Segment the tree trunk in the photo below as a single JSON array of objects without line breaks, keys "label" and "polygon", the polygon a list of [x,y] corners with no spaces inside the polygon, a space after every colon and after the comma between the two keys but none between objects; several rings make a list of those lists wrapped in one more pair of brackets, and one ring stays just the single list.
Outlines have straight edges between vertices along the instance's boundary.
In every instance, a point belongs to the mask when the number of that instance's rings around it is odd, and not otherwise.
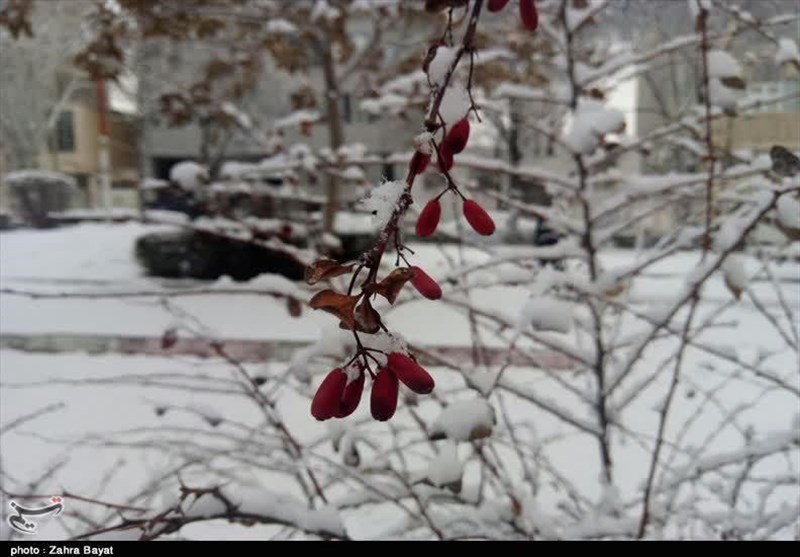
[{"label": "tree trunk", "polygon": [[[335,156],[344,142],[344,134],[339,105],[339,90],[332,52],[329,45],[320,45],[323,62],[323,68],[325,84],[327,115],[329,134],[329,145]],[[333,173],[329,173],[327,181],[326,193],[327,201],[323,217],[323,231],[333,233],[336,212],[339,210],[340,196],[339,177]]]}]

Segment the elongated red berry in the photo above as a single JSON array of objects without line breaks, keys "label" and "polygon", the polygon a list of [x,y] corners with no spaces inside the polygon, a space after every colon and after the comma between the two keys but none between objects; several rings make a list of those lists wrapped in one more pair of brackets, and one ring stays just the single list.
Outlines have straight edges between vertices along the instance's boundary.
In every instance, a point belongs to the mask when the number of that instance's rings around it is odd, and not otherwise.
[{"label": "elongated red berry", "polygon": [[495,230],[495,225],[492,219],[489,215],[478,203],[473,200],[465,200],[462,207],[463,214],[470,225],[476,233],[486,236],[492,235]]},{"label": "elongated red berry", "polygon": [[438,199],[432,199],[426,204],[421,213],[416,224],[416,233],[418,236],[425,237],[429,236],[435,232],[441,217],[441,205]]},{"label": "elongated red berry", "polygon": [[421,174],[425,169],[429,162],[430,158],[419,151],[415,151],[414,155],[412,157],[410,162],[409,167],[410,174],[415,175]]},{"label": "elongated red berry", "polygon": [[438,163],[440,169],[443,173],[448,171],[452,168],[453,164],[453,153],[450,148],[446,141],[439,146],[439,150]]},{"label": "elongated red berry", "polygon": [[462,152],[466,146],[469,138],[470,130],[470,125],[467,118],[463,118],[453,125],[449,131],[445,140],[445,143],[452,154],[456,154]]},{"label": "elongated red berry", "polygon": [[329,373],[320,385],[312,401],[311,408],[311,412],[312,416],[321,421],[326,420],[336,415],[339,410],[341,399],[346,386],[347,376],[340,368],[336,368]]},{"label": "elongated red berry", "polygon": [[365,381],[365,374],[361,373],[357,378],[347,384],[344,390],[341,400],[339,409],[336,414],[336,418],[343,418],[353,413],[360,403]]},{"label": "elongated red berry", "polygon": [[415,265],[410,268],[414,271],[414,275],[411,281],[416,290],[425,297],[431,300],[436,300],[441,298],[442,292],[440,287],[436,281],[434,280],[420,268]]},{"label": "elongated red berry", "polygon": [[499,12],[508,4],[509,0],[489,0],[487,6],[488,11],[493,12]]},{"label": "elongated red berry", "polygon": [[526,28],[532,31],[536,30],[538,26],[538,12],[534,0],[520,0],[519,3],[520,16],[523,24]]},{"label": "elongated red berry", "polygon": [[394,373],[386,368],[379,370],[373,382],[371,394],[371,413],[374,419],[381,421],[387,421],[393,416],[396,410],[399,391],[399,387],[398,380]]},{"label": "elongated red berry", "polygon": [[398,352],[394,352],[389,354],[387,361],[387,366],[397,377],[401,381],[410,389],[419,394],[429,394],[435,386],[434,381],[430,374],[407,355]]}]

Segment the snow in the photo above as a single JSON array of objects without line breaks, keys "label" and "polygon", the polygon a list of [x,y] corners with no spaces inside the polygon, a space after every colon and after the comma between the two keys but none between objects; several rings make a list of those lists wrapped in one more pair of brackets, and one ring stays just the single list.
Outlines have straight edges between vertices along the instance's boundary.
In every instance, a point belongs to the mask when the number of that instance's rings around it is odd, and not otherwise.
[{"label": "snow", "polygon": [[56,211],[48,213],[48,216],[55,219],[68,220],[74,219],[79,220],[93,220],[116,219],[126,220],[139,218],[140,212],[130,209],[114,208],[109,210],[103,209],[71,209],[63,211]]},{"label": "snow", "polygon": [[741,77],[742,73],[742,68],[738,61],[729,53],[723,50],[715,49],[708,52],[709,77],[721,79],[729,77]]},{"label": "snow", "polygon": [[409,94],[420,88],[426,81],[426,74],[420,69],[409,73],[395,77],[384,84],[381,88],[382,93],[394,93]]},{"label": "snow", "polygon": [[457,447],[455,443],[450,441],[446,441],[440,444],[438,455],[431,460],[426,472],[426,476],[434,486],[443,487],[460,484],[463,473],[463,466],[458,457]]},{"label": "snow", "polygon": [[566,22],[570,30],[574,30],[579,28],[582,25],[608,1],[606,0],[589,0],[578,7],[578,3],[571,3],[567,5],[566,12]]},{"label": "snow", "polygon": [[262,489],[247,489],[236,491],[224,489],[220,491],[224,500],[213,493],[205,493],[197,497],[190,495],[182,506],[183,514],[193,518],[203,518],[224,515],[228,512],[225,500],[231,503],[241,513],[257,517],[261,520],[272,521],[282,524],[296,525],[306,531],[338,536],[345,536],[345,530],[337,511],[329,506],[318,509],[311,509],[301,501],[289,495]]},{"label": "snow", "polygon": [[456,47],[439,46],[436,51],[436,55],[430,63],[428,70],[428,75],[432,83],[438,84],[442,84],[446,75],[452,64],[458,51]]},{"label": "snow", "polygon": [[365,175],[363,171],[360,167],[356,166],[349,166],[340,172],[340,177],[346,180],[355,181],[362,181],[365,179]]},{"label": "snow", "polygon": [[454,402],[445,408],[434,422],[430,429],[432,435],[442,434],[454,441],[466,441],[488,435],[491,431],[495,422],[493,409],[485,399],[477,398],[469,400]]},{"label": "snow", "polygon": [[[419,529],[398,527],[402,516],[392,504],[312,509],[284,475],[263,472],[261,466],[281,451],[281,442],[256,433],[263,430],[263,412],[236,396],[241,387],[225,361],[184,356],[91,355],[76,351],[56,354],[24,352],[0,348],[0,422],[4,425],[36,408],[61,402],[65,407],[1,438],[4,470],[24,482],[33,481],[67,443],[90,435],[94,445],[82,446],[43,490],[62,488],[88,494],[121,457],[126,462],[110,483],[105,497],[121,502],[182,457],[210,457],[225,476],[224,489],[244,509],[296,523],[309,530],[336,532],[339,525],[354,539],[374,538],[397,527],[397,536],[420,536]],[[627,536],[649,460],[638,443],[655,431],[657,417],[652,410],[662,399],[670,374],[657,374],[637,398],[621,409],[616,401],[629,399],[639,379],[624,382],[609,414],[636,431],[613,435],[620,504],[597,481],[596,439],[553,417],[560,413],[592,432],[597,418],[583,397],[590,375],[511,365],[497,378],[497,366],[473,366],[469,355],[456,370],[425,364],[437,381],[437,394],[450,404],[444,409],[431,397],[420,397],[409,407],[403,394],[394,423],[411,443],[401,449],[410,469],[421,471],[431,484],[449,486],[459,470],[463,499],[473,495],[479,481],[471,446],[461,445],[461,458],[452,445],[469,439],[475,428],[492,431],[491,442],[512,483],[521,478],[498,402],[502,400],[533,473],[543,477],[534,503],[519,495],[526,523],[538,537]],[[721,371],[718,360],[691,346],[669,424],[663,457],[672,464],[656,487],[655,498],[670,495],[670,484],[704,492],[703,484],[678,483],[700,470],[716,476],[735,472],[750,454],[759,456],[753,475],[771,480],[787,476],[786,462],[797,470],[797,452],[777,452],[797,437],[797,397],[773,388],[763,394],[763,384],[741,367],[767,357],[767,369],[797,386],[796,362],[768,323],[744,297],[723,314],[720,325],[692,332],[713,346],[729,345],[733,376]],[[331,448],[329,429],[308,417],[308,402],[314,379],[347,360],[353,348],[353,335],[337,328],[330,318],[307,311],[298,319],[287,319],[285,304],[266,297],[246,294],[173,298],[170,302],[206,324],[215,338],[306,343],[320,356],[296,353],[296,372],[278,358],[244,364],[251,373],[266,377],[282,418],[309,450],[305,457],[279,463],[291,471],[309,461],[320,474],[334,506],[389,494],[407,498],[410,493],[387,473],[373,474],[395,458],[384,425],[371,422],[366,397],[358,411],[344,422],[341,445],[357,446],[363,458],[356,469]],[[86,224],[45,231],[23,230],[0,233],[0,286],[52,292],[152,289],[166,292],[176,288],[283,289],[305,295],[304,286],[267,275],[243,284],[224,280],[209,284],[164,281],[145,277],[133,258],[132,241],[143,234],[172,227],[134,223]],[[35,300],[4,294],[0,298],[0,329],[3,335],[89,334],[158,336],[177,321],[157,300]],[[520,277],[535,253],[529,246],[498,246],[493,254],[475,248],[413,243],[414,260],[436,279],[469,277],[488,264],[471,295],[474,307],[500,317],[512,328],[532,289],[505,283],[506,277]],[[409,292],[385,310],[390,331],[400,331],[413,347],[472,346],[468,317],[456,308],[420,299]],[[640,310],[671,300],[701,256],[697,251],[668,256],[632,281],[626,296]],[[220,520],[185,527],[179,534],[190,539],[269,538],[278,531],[274,526],[240,526]],[[476,521],[472,534],[502,535],[498,521],[512,513],[507,499],[453,510]],[[779,314],[780,305],[758,262],[744,253],[741,260],[752,291]],[[582,504],[623,508],[620,518],[591,513],[578,522],[566,519],[559,509],[572,504],[562,488],[551,487],[551,480],[576,494]],[[795,262],[771,266],[776,277],[783,277],[787,304],[795,316],[800,309],[800,268]],[[710,280],[696,312],[699,325],[719,303],[732,299],[723,282],[724,269]],[[685,442],[697,448],[691,453],[671,448],[678,432],[709,391],[718,409],[687,427]],[[600,254],[600,267],[613,277],[637,263],[636,253],[611,249]],[[451,524],[431,493],[442,494],[428,484],[413,485],[437,524]],[[672,354],[672,342],[657,342],[644,356],[640,378]],[[163,405],[193,409],[226,420],[212,429],[196,416],[174,411],[157,417],[152,408]],[[411,409],[445,441],[432,441],[412,434]],[[537,296],[555,295],[564,273],[549,271]],[[641,322],[624,320],[619,342],[623,345],[642,334]],[[576,351],[583,348],[578,311],[565,346]],[[766,433],[746,445],[735,432],[739,422]],[[223,393],[160,387],[167,380],[198,386],[216,385]],[[487,380],[484,399],[463,386],[474,373]],[[42,536],[58,540],[68,535],[56,521],[43,524]],[[214,485],[206,470],[182,478],[189,486]],[[500,326],[485,338],[485,346],[509,348]],[[688,514],[704,510],[675,495],[690,525],[697,521]],[[371,345],[403,349],[402,340],[379,336]],[[788,501],[797,492],[786,486],[777,488],[776,500]],[[790,512],[777,509],[770,520],[793,523]],[[461,253],[465,260],[453,268],[446,260]],[[702,537],[713,533],[691,533],[688,528],[675,536]],[[145,439],[156,434],[157,449],[146,447]],[[236,422],[254,428],[237,434]],[[225,458],[235,454],[249,461],[245,464]],[[517,349],[530,351],[531,345],[520,339]],[[743,497],[756,497],[754,488],[746,488]],[[723,464],[730,471],[712,472]],[[97,446],[109,439],[115,446]],[[166,493],[179,493],[175,484]]]},{"label": "snow", "polygon": [[238,125],[245,129],[250,129],[253,127],[253,123],[249,115],[248,115],[232,103],[228,102],[224,102],[221,106],[223,112],[234,118]]},{"label": "snow", "polygon": [[800,51],[796,42],[796,41],[788,37],[781,37],[778,42],[778,50],[776,51],[775,60],[776,64],[780,65],[786,63],[794,63],[800,65]]},{"label": "snow", "polygon": [[800,230],[800,202],[789,194],[785,194],[780,197],[776,203],[777,215],[780,223],[787,228]]},{"label": "snow", "polygon": [[542,297],[533,297],[526,301],[522,309],[519,324],[520,328],[530,326],[538,330],[566,333],[571,329],[573,310],[570,303],[552,298]]},{"label": "snow", "polygon": [[188,190],[192,190],[196,189],[208,181],[208,171],[204,166],[192,161],[183,161],[174,165],[170,170],[170,180],[175,183]]},{"label": "snow", "polygon": [[459,82],[452,82],[444,93],[440,107],[440,113],[442,118],[448,126],[453,124],[463,118],[467,114],[470,107],[470,102],[469,95],[464,85]]},{"label": "snow", "polygon": [[361,201],[360,205],[362,209],[374,215],[373,220],[373,225],[377,228],[384,227],[387,223],[395,210],[402,195],[405,190],[406,184],[404,181],[385,181],[378,186],[374,188],[369,192],[368,196]]},{"label": "snow", "polygon": [[429,132],[423,132],[414,137],[414,146],[417,151],[425,155],[430,156],[433,152],[433,134]]},{"label": "snow", "polygon": [[735,110],[742,94],[741,90],[726,86],[719,78],[711,78],[709,81],[709,97],[712,104],[727,110]]},{"label": "snow", "polygon": [[287,20],[278,18],[274,18],[267,21],[266,26],[267,31],[271,33],[282,34],[293,34],[297,32],[296,26]]},{"label": "snow", "polygon": [[145,190],[155,190],[162,189],[168,186],[169,182],[165,180],[158,179],[152,178],[145,178],[141,184],[141,188]]},{"label": "snow", "polygon": [[565,129],[563,140],[575,152],[586,154],[591,154],[599,146],[601,141],[606,134],[617,133],[623,129],[625,124],[624,114],[620,111],[605,104],[599,100],[588,98],[581,98]]},{"label": "snow", "polygon": [[342,15],[339,9],[329,4],[328,0],[316,0],[316,1],[310,15],[311,22],[321,19],[331,22],[337,19]]},{"label": "snow", "polygon": [[249,163],[234,161],[227,161],[222,164],[219,173],[221,180],[238,180],[242,178],[244,174],[253,170],[255,165]]},{"label": "snow", "polygon": [[408,106],[408,102],[406,98],[400,95],[391,93],[387,93],[375,99],[366,99],[360,102],[361,109],[366,112],[373,115],[380,115],[385,112],[396,115],[402,111]]},{"label": "snow", "polygon": [[306,123],[313,123],[320,120],[321,116],[319,112],[314,110],[299,110],[291,113],[286,116],[275,121],[273,127],[277,130],[297,126]]},{"label": "snow", "polygon": [[748,280],[743,258],[738,254],[732,254],[723,263],[722,268],[726,285],[730,288],[736,297],[739,298],[741,292],[747,288]]},{"label": "snow", "polygon": [[46,185],[60,185],[75,188],[77,184],[74,178],[68,175],[58,172],[43,170],[34,170],[29,169],[25,170],[20,170],[7,173],[1,178],[10,185],[30,183],[42,183]]},{"label": "snow", "polygon": [[702,12],[710,13],[712,6],[712,0],[687,0],[691,16],[694,22],[700,14]]},{"label": "snow", "polygon": [[568,92],[565,88],[553,87],[551,91],[527,85],[507,82],[502,82],[494,89],[493,96],[499,98],[514,98],[523,100],[544,101],[550,102],[555,101],[567,102],[568,98]]},{"label": "snow", "polygon": [[367,146],[362,143],[349,143],[341,146],[337,149],[337,155],[344,160],[360,160],[365,158],[367,154]]}]

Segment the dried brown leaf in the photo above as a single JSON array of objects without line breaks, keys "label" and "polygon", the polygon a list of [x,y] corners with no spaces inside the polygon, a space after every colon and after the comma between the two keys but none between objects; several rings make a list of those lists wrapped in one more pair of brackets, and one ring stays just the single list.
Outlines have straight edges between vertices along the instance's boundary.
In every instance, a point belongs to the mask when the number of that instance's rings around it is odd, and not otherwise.
[{"label": "dried brown leaf", "polygon": [[301,302],[297,299],[293,297],[289,297],[287,300],[287,309],[291,317],[299,317],[302,313],[302,306]]},{"label": "dried brown leaf", "polygon": [[342,324],[348,329],[352,330],[356,328],[356,323],[354,317],[354,310],[360,296],[350,296],[336,292],[332,290],[323,290],[311,298],[308,305],[313,309],[319,309],[332,314],[339,318]]},{"label": "dried brown leaf", "polygon": [[373,308],[369,302],[368,298],[364,298],[361,304],[355,309],[354,316],[358,331],[370,334],[377,333],[380,329],[380,325],[381,321],[379,313]]},{"label": "dried brown leaf", "polygon": [[353,265],[342,265],[333,260],[326,259],[322,259],[313,263],[306,268],[304,278],[307,284],[312,285],[322,280],[328,279],[348,273],[352,271]]},{"label": "dried brown leaf", "polygon": [[729,88],[737,90],[744,90],[746,87],[746,82],[741,78],[737,76],[727,76],[720,79],[722,84]]},{"label": "dried brown leaf", "polygon": [[388,300],[390,304],[393,304],[405,283],[413,278],[414,272],[409,268],[396,268],[379,283],[369,285],[364,289],[370,294],[379,294],[383,296]]}]

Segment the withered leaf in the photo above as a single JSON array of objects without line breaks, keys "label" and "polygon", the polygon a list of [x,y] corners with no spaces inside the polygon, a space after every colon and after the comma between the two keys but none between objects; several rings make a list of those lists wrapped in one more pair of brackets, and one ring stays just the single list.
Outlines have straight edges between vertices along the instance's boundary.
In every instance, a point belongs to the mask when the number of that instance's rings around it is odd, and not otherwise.
[{"label": "withered leaf", "polygon": [[601,100],[605,100],[606,97],[604,92],[600,89],[595,87],[588,90],[587,93],[590,97],[596,99]]},{"label": "withered leaf", "polygon": [[739,90],[744,90],[746,87],[746,82],[741,78],[737,76],[727,76],[722,78],[721,79],[721,83],[727,87],[732,89]]},{"label": "withered leaf", "polygon": [[490,436],[492,432],[492,427],[487,424],[478,424],[470,431],[469,440],[475,440],[485,438]]},{"label": "withered leaf", "polygon": [[306,267],[304,278],[307,284],[312,285],[322,280],[327,279],[346,274],[352,271],[354,265],[342,265],[333,260],[327,259],[321,259]]},{"label": "withered leaf", "polygon": [[323,290],[312,297],[308,305],[313,309],[320,309],[334,315],[340,319],[341,323],[351,330],[356,328],[356,324],[353,313],[356,305],[360,296],[349,296],[330,290]]},{"label": "withered leaf", "polygon": [[380,314],[370,305],[368,298],[364,298],[362,302],[355,310],[354,316],[358,331],[370,334],[377,333],[380,329]]},{"label": "withered leaf", "polygon": [[287,309],[291,317],[299,317],[302,312],[302,307],[301,303],[298,299],[290,296],[287,300]]},{"label": "withered leaf", "polygon": [[511,508],[513,516],[520,516],[523,510],[523,508],[518,499],[512,496],[511,499]]},{"label": "withered leaf", "polygon": [[405,283],[413,278],[413,271],[409,268],[396,268],[379,283],[369,285],[364,289],[370,294],[379,294],[383,296],[388,300],[390,304],[393,304]]}]

